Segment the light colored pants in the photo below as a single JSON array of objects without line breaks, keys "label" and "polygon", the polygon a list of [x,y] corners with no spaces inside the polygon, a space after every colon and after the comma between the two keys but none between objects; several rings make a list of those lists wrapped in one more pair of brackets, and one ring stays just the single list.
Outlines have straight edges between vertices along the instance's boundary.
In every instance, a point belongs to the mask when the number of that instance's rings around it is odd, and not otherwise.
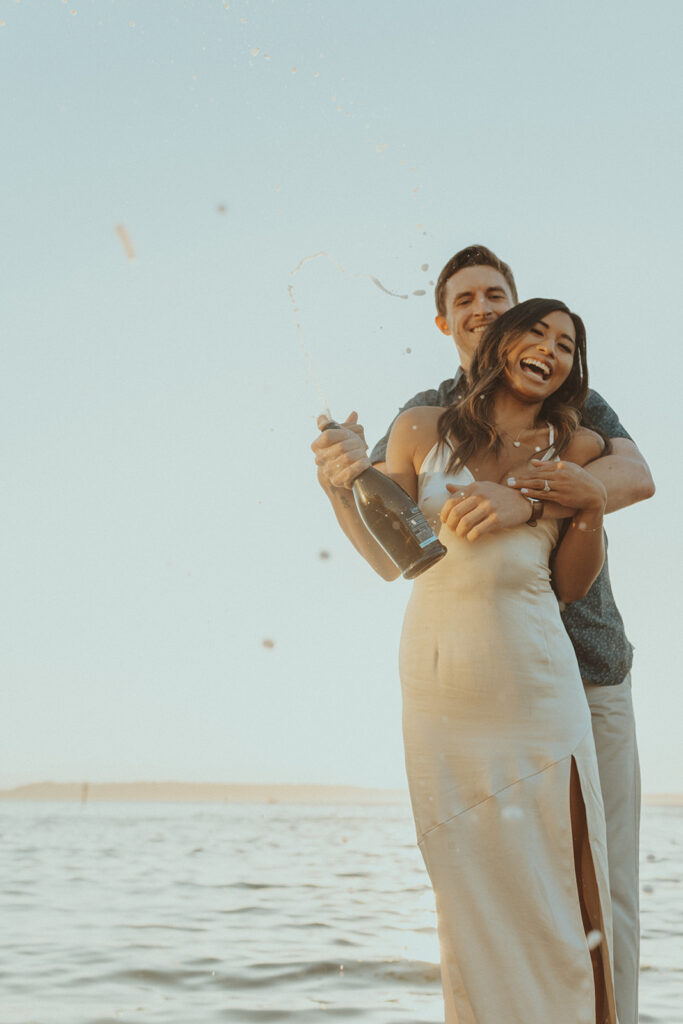
[{"label": "light colored pants", "polygon": [[639,922],[639,829],[641,796],[639,763],[629,674],[621,684],[614,686],[584,685],[590,709],[605,812],[610,889],[613,909],[615,994],[619,1024],[638,1024]]}]

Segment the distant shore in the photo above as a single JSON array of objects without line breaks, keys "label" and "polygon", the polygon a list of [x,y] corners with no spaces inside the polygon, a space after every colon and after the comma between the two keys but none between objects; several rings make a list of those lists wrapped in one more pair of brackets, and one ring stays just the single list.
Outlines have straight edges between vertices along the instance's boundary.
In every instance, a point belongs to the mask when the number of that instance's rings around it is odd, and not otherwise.
[{"label": "distant shore", "polygon": [[41,782],[0,790],[0,800],[8,801],[135,802],[304,804],[325,805],[364,805],[399,804],[407,802],[408,794],[405,790],[326,785],[294,784],[248,784],[169,782],[96,783],[78,782],[61,783]]},{"label": "distant shore", "polygon": [[[74,782],[61,783],[47,782],[34,783],[0,790],[0,801],[129,802],[298,804],[357,806],[398,805],[408,802],[408,790],[357,787],[336,785],[191,783],[171,781],[163,782],[102,783]],[[642,801],[647,806],[683,806],[683,794],[646,794]]]}]

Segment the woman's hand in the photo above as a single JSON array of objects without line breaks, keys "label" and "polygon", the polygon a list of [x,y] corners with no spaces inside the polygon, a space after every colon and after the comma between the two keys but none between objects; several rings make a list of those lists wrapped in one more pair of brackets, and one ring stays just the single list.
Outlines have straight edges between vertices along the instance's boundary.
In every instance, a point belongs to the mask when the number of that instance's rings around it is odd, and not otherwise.
[{"label": "woman's hand", "polygon": [[447,500],[440,513],[441,521],[459,536],[473,541],[483,534],[523,524],[529,520],[531,513],[530,503],[520,495],[516,494],[506,487],[490,481],[476,481],[464,487],[448,484],[447,488],[454,496]]},{"label": "woman's hand", "polygon": [[311,445],[319,471],[319,477],[333,487],[350,489],[355,478],[371,465],[366,455],[368,446],[365,440],[363,427],[358,424],[358,416],[356,412],[352,412],[341,426],[324,430],[324,426],[330,420],[322,414],[317,421],[321,432]]},{"label": "woman's hand", "polygon": [[576,463],[565,461],[546,461],[532,458],[531,463],[532,470],[516,477],[508,477],[506,481],[507,485],[530,497],[556,503],[571,509],[604,510],[607,498],[605,487],[599,480]]}]

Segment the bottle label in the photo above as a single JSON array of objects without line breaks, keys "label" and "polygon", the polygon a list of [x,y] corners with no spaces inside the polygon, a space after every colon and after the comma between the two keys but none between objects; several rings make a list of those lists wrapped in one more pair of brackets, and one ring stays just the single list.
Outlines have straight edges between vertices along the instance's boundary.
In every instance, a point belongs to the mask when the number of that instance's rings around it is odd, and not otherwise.
[{"label": "bottle label", "polygon": [[408,515],[408,523],[411,530],[419,544],[420,548],[425,548],[436,540],[434,532],[421,511],[417,506],[413,506]]}]

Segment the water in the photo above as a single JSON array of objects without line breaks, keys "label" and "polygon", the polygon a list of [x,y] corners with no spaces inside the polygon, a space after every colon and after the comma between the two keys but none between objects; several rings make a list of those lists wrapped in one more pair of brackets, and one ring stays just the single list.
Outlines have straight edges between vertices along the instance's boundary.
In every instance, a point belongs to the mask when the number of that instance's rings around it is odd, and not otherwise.
[{"label": "water", "polygon": [[[280,805],[227,805],[0,803],[0,911],[2,922],[0,966],[0,1024],[211,1024],[288,1021],[303,1024],[333,1020],[372,1024],[435,1024],[443,1021],[435,914],[407,805],[359,808]],[[680,879],[683,862],[683,808],[645,808],[643,819],[641,899],[643,915],[641,1024],[683,1023],[683,902]]]}]

